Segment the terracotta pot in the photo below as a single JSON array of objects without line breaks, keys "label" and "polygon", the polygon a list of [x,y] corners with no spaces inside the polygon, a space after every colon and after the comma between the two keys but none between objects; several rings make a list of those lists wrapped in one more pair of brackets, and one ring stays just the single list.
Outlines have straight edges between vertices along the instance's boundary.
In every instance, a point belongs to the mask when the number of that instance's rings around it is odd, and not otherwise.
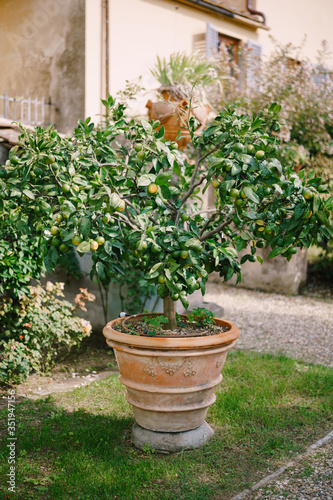
[{"label": "terracotta pot", "polygon": [[226,359],[227,353],[234,345],[240,331],[231,323],[220,319],[214,319],[217,325],[228,327],[228,331],[214,335],[201,337],[168,338],[131,335],[114,330],[114,326],[121,324],[122,317],[108,323],[103,331],[109,345],[114,348],[120,372],[120,380],[127,388],[127,400],[132,404],[135,418],[138,424],[143,428],[156,433],[183,433],[201,427],[205,424],[205,419],[208,407],[215,402],[214,388],[222,381],[221,371]]},{"label": "terracotta pot", "polygon": [[[184,126],[184,122],[188,121],[188,109],[190,100],[181,96],[171,92],[167,87],[162,87],[160,91],[163,101],[153,102],[149,99],[146,105],[148,109],[148,115],[150,120],[159,120],[165,131],[164,137],[168,140],[175,141],[179,130],[181,127],[181,138],[177,140],[179,149],[184,149],[191,140],[190,133]],[[192,104],[192,108],[190,112],[190,117],[194,117],[200,122],[195,132],[195,135],[199,135],[204,127],[205,127],[211,107],[208,105],[204,105]]]}]

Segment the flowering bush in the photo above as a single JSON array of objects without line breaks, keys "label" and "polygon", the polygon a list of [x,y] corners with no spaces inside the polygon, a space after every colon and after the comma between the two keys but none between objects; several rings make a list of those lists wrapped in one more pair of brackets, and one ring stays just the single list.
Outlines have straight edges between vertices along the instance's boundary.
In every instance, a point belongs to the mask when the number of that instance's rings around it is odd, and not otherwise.
[{"label": "flowering bush", "polygon": [[96,298],[85,289],[81,289],[75,300],[76,306],[60,298],[64,297],[62,283],[55,283],[47,282],[46,286],[29,286],[29,294],[22,296],[17,304],[10,297],[2,297],[0,304],[0,345],[1,349],[0,362],[0,381],[5,383],[18,382],[24,379],[33,371],[41,373],[50,369],[56,357],[65,350],[69,350],[73,345],[79,345],[83,338],[89,336],[91,331],[91,323],[76,316],[76,309],[86,310],[85,301],[92,301]]},{"label": "flowering bush", "polygon": [[[223,88],[222,98],[223,103],[239,103],[243,110],[257,113],[264,109],[269,107],[270,103],[275,102],[281,105],[279,120],[281,128],[277,135],[280,141],[285,144],[289,142],[296,155],[302,155],[305,147],[305,155],[312,156],[319,154],[332,155],[333,151],[332,133],[333,129],[333,76],[325,64],[330,54],[327,45],[324,40],[317,56],[317,63],[313,64],[310,60],[302,55],[302,46],[295,46],[291,44],[283,45],[275,42],[275,48],[267,60],[263,62],[253,54],[252,50],[242,47],[239,58],[242,62],[241,68],[234,62],[229,62],[227,53],[222,47],[216,58],[221,61],[221,73],[220,77]],[[215,95],[216,100],[221,99],[221,95]],[[220,101],[214,104],[219,107]]]}]

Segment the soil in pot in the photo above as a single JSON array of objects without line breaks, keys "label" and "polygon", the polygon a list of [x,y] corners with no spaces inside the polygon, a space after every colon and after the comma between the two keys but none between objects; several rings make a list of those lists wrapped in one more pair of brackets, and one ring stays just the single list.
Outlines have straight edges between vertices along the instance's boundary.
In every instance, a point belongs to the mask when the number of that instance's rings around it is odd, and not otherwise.
[{"label": "soil in pot", "polygon": [[188,317],[184,315],[178,315],[177,328],[172,331],[163,329],[163,324],[166,320],[162,314],[141,314],[128,318],[124,318],[122,322],[114,327],[115,329],[123,333],[134,335],[153,337],[170,337],[174,338],[206,336],[214,335],[228,331],[229,327],[214,324],[206,325],[202,325],[189,321]]}]

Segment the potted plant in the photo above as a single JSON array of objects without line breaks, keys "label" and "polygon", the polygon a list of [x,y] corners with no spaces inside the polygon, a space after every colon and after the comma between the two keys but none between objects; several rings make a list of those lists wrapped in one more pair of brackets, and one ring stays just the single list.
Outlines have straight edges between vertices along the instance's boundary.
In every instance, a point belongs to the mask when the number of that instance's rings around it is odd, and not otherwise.
[{"label": "potted plant", "polygon": [[212,109],[207,99],[205,88],[214,84],[218,85],[218,73],[212,62],[195,54],[188,55],[180,52],[169,55],[169,59],[157,57],[157,62],[150,72],[161,85],[158,91],[162,99],[155,102],[148,100],[147,104],[149,119],[160,121],[160,126],[164,126],[164,135],[167,140],[177,141],[178,147],[183,150],[190,141],[191,137],[186,124],[191,118],[197,120],[196,135],[205,127],[209,113]]},{"label": "potted plant", "polygon": [[[214,401],[214,388],[221,378],[220,373],[228,350],[233,346],[238,334],[237,328],[227,321],[216,318],[211,326],[207,316],[199,310],[197,319],[176,317],[174,305],[178,299],[188,308],[187,296],[199,288],[204,295],[208,275],[215,270],[227,281],[235,274],[241,280],[241,263],[256,260],[257,247],[272,247],[270,258],[281,254],[289,260],[299,247],[306,247],[333,233],[330,217],[333,206],[332,198],[321,197],[326,187],[312,174],[297,173],[281,164],[279,145],[273,134],[278,129],[277,114],[280,108],[274,104],[259,116],[240,115],[234,108],[222,110],[200,136],[195,136],[195,122],[188,123],[193,150],[191,161],[179,151],[176,144],[165,139],[158,122],[135,122],[126,118],[123,107],[109,97],[104,103],[108,108],[108,121],[97,129],[89,119],[79,123],[71,137],[60,137],[55,130],[37,127],[34,133],[23,130],[19,146],[11,150],[9,162],[0,171],[1,182],[0,201],[1,216],[6,217],[9,212],[16,216],[16,227],[23,233],[36,235],[47,269],[52,271],[60,256],[71,247],[76,248],[79,256],[91,251],[93,264],[91,275],[106,285],[115,274],[139,267],[148,282],[155,285],[157,293],[164,301],[164,317],[119,319],[108,324],[103,331],[107,341],[115,349],[121,374],[120,378],[125,384],[139,424],[134,427],[134,442],[141,447],[148,442],[154,449],[174,451],[186,446],[200,446],[213,433],[204,420],[208,406]],[[210,185],[214,188],[215,208],[207,210],[202,206],[202,195]],[[205,329],[199,335],[182,335],[181,324],[185,322],[185,332],[192,328],[193,321]],[[239,260],[238,253],[249,245],[250,251]]]}]

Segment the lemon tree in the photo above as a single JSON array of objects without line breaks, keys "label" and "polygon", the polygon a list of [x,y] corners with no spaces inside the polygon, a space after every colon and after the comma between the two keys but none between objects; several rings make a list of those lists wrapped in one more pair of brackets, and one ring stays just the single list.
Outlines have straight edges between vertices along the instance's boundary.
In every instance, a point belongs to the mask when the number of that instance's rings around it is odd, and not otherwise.
[{"label": "lemon tree", "polygon": [[[80,122],[70,137],[63,138],[49,126],[47,130],[37,127],[33,133],[23,129],[19,145],[12,149],[9,161],[0,170],[0,205],[2,218],[15,216],[17,230],[26,237],[37,238],[40,252],[49,271],[53,270],[62,254],[72,247],[81,255],[91,252],[93,262],[91,278],[95,276],[105,285],[112,277],[139,268],[148,284],[156,286],[157,294],[164,299],[165,312],[169,320],[166,328],[175,327],[174,301],[180,300],[186,308],[188,295],[199,289],[204,293],[209,274],[214,271],[227,281],[235,274],[240,282],[242,262],[260,260],[256,248],[271,247],[270,257],[281,255],[289,260],[296,251],[333,234],[330,216],[333,206],[332,199],[321,195],[327,189],[313,173],[297,175],[290,167],[285,167],[282,160],[283,154],[275,135],[279,127],[277,120],[279,106],[273,104],[268,111],[257,116],[240,115],[234,108],[222,110],[200,136],[193,136],[197,122],[192,118],[186,123],[193,140],[189,154],[178,151],[177,144],[164,140],[164,131],[159,122],[142,121],[138,123],[126,117],[124,108],[110,97],[104,102],[109,108],[108,121],[97,128],[89,119]],[[209,186],[212,186],[214,202],[209,211],[203,207],[203,198]],[[250,250],[240,259],[239,252],[245,248]]]}]

